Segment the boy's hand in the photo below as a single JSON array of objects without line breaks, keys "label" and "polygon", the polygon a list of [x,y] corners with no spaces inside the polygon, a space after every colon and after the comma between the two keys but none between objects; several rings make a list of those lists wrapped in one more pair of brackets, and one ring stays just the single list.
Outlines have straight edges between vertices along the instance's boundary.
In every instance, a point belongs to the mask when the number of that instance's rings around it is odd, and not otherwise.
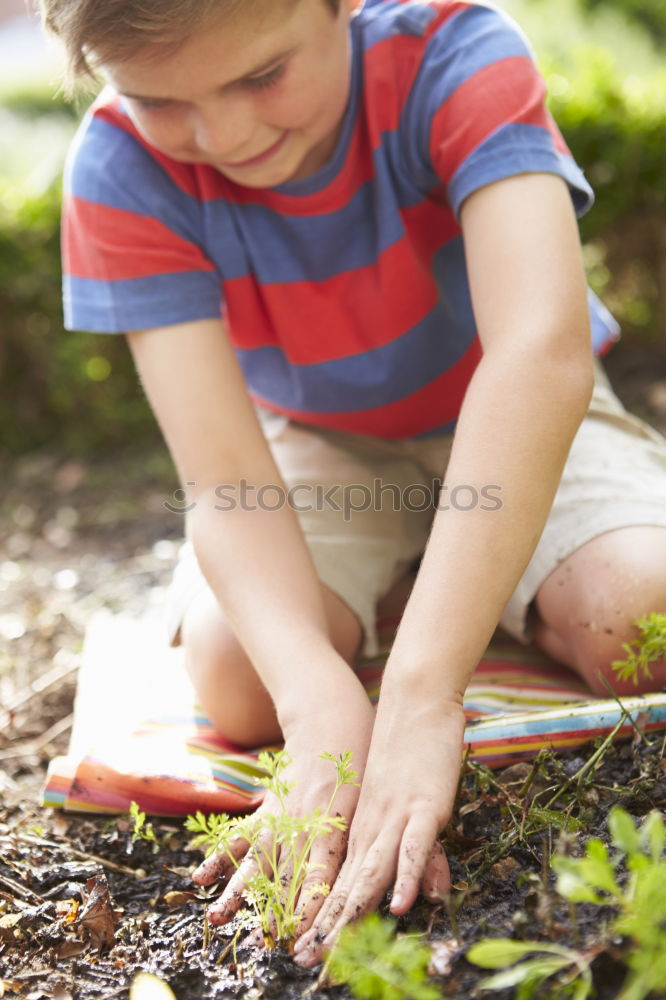
[{"label": "boy's hand", "polygon": [[297,963],[307,967],[315,965],[331,947],[342,926],[377,907],[388,888],[394,888],[390,911],[397,916],[408,912],[420,891],[433,902],[451,887],[448,864],[437,838],[451,814],[459,778],[465,721],[462,706],[458,702],[422,704],[420,698],[390,697],[388,691],[382,693],[360,797],[350,832],[347,859],[328,898],[324,902],[310,930],[299,938],[295,950]]},{"label": "boy's hand", "polygon": [[[304,704],[302,722],[291,726],[285,742],[285,750],[291,760],[283,778],[294,785],[286,798],[288,810],[294,816],[307,816],[317,808],[326,809],[336,782],[335,768],[329,760],[321,759],[320,754],[324,751],[337,755],[352,750],[351,764],[360,784],[365,766],[374,719],[374,711],[362,687],[350,672],[349,690],[336,692],[335,698],[308,708]],[[229,921],[242,905],[244,889],[257,870],[254,860],[248,855],[237,870],[225,853],[206,859],[193,874],[193,880],[202,885],[208,885],[219,879],[229,878],[221,897],[206,911],[212,924],[223,924]],[[316,842],[310,854],[308,875],[301,891],[299,934],[307,930],[323,901],[323,895],[311,895],[312,887],[323,882],[333,886],[344,859],[348,833],[335,831],[331,835]],[[355,811],[360,786],[347,784],[341,787],[335,800],[334,813],[342,816],[350,824]],[[280,811],[281,806],[273,795],[268,793],[257,814]],[[238,843],[237,860],[245,855],[248,844]]]}]

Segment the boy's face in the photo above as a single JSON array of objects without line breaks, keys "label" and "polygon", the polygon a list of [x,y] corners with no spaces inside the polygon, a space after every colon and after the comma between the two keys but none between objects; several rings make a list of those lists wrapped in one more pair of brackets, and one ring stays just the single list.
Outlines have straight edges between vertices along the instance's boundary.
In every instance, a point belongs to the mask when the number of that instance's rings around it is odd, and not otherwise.
[{"label": "boy's face", "polygon": [[175,52],[164,55],[155,49],[102,68],[109,82],[124,97],[130,117],[143,137],[154,147],[178,161],[211,165],[233,182],[258,189],[308,177],[325,164],[335,148],[348,97],[350,78],[348,20],[359,0],[342,0],[337,18],[323,0],[297,0],[293,4],[271,1],[261,6],[261,15],[242,14],[196,32]]}]

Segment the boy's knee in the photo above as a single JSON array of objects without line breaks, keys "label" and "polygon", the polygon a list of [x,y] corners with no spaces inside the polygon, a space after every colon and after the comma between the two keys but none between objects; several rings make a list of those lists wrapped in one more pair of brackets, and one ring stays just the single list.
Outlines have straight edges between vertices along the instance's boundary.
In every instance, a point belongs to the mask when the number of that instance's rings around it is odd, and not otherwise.
[{"label": "boy's knee", "polygon": [[213,663],[222,668],[226,665],[233,668],[245,654],[230,626],[226,621],[214,599],[210,599],[208,595],[204,594],[190,603],[181,622],[181,640],[188,661],[193,661],[199,664]]},{"label": "boy's knee", "polygon": [[231,742],[241,747],[254,747],[278,741],[281,735],[272,701],[243,649],[212,595],[203,594],[188,607],[181,626],[182,643],[185,653],[185,666],[195,688],[199,702],[217,731]]},{"label": "boy's knee", "polygon": [[584,621],[573,642],[575,657],[580,672],[593,692],[600,696],[610,696],[610,688],[614,694],[625,697],[659,691],[666,686],[666,660],[662,658],[649,664],[650,676],[640,667],[628,674],[612,665],[627,660],[628,655],[623,645],[634,642],[640,636],[635,623],[640,614],[633,616],[630,612],[620,617],[605,618],[601,616],[596,620]]}]

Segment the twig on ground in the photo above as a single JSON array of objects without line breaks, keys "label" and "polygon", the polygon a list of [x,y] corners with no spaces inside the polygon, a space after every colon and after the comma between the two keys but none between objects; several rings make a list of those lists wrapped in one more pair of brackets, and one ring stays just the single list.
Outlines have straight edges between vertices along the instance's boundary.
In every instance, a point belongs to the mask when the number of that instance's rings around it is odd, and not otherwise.
[{"label": "twig on ground", "polygon": [[579,770],[560,786],[558,790],[546,804],[544,809],[550,809],[560,796],[575,783],[580,784],[583,778],[588,771],[592,769],[603,756],[617,734],[624,725],[627,717],[626,709],[622,708],[622,714],[615,727],[606,737],[598,748]]},{"label": "twig on ground", "polygon": [[0,713],[0,728],[7,726],[11,721],[12,714],[25,706],[34,697],[45,692],[78,670],[79,664],[68,663],[63,665],[55,666],[38,678],[27,687],[20,691],[9,704],[4,706]]},{"label": "twig on ground", "polygon": [[611,696],[616,702],[631,724],[636,732],[641,742],[647,745],[648,743],[644,733],[640,729],[631,715],[626,709],[622,702],[611,686],[606,677],[600,675],[602,682],[609,692]]},{"label": "twig on ground", "polygon": [[58,721],[39,737],[25,742],[14,747],[0,751],[0,760],[9,760],[31,755],[38,752],[51,741],[71,729],[74,719],[74,714],[70,715]]},{"label": "twig on ground", "polygon": [[34,899],[41,903],[45,902],[44,898],[15,880],[5,875],[0,874],[0,883],[4,885],[15,894],[25,899],[29,898]]},{"label": "twig on ground", "polygon": [[57,848],[81,860],[95,862],[106,868],[117,872],[131,875],[138,879],[146,876],[142,869],[136,870],[93,854],[81,851],[74,847],[69,841],[64,838],[58,842],[18,833],[12,835],[13,839],[38,846]]}]

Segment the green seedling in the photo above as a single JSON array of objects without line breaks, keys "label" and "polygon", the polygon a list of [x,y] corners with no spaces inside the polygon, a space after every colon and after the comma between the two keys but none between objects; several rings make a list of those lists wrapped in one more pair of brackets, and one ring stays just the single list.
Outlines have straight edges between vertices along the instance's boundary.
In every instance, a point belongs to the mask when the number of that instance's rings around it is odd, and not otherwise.
[{"label": "green seedling", "polygon": [[566,994],[574,1000],[585,1000],[592,993],[592,979],[589,966],[597,951],[589,955],[566,947],[537,942],[520,942],[507,939],[494,939],[475,943],[468,951],[466,957],[468,961],[483,968],[502,970],[495,975],[482,980],[479,985],[482,989],[499,990],[516,987],[516,1000],[524,1000],[543,995],[542,988],[548,979],[557,974],[568,973],[566,986],[573,985],[573,989]]},{"label": "green seedling", "polygon": [[624,643],[622,648],[627,655],[626,659],[612,662],[612,668],[616,673],[618,680],[633,680],[634,686],[638,684],[639,674],[650,681],[654,679],[649,665],[666,657],[666,614],[654,612],[636,621],[640,634],[639,638],[629,643]]},{"label": "green seedling", "polygon": [[131,839],[132,845],[140,839],[152,844],[153,853],[157,853],[160,849],[160,845],[156,834],[151,823],[146,823],[146,813],[141,811],[137,803],[133,800],[130,805],[129,813],[130,819],[133,824],[133,829]]},{"label": "green seedling", "polygon": [[[583,858],[555,857],[552,864],[558,876],[557,892],[572,902],[585,902],[614,906],[619,912],[610,927],[611,934],[632,939],[625,960],[630,971],[617,1000],[640,1000],[651,992],[666,990],[666,859],[664,855],[666,832],[661,815],[655,811],[649,814],[639,830],[631,818],[623,809],[615,808],[608,817],[612,843],[618,852],[611,858],[605,844],[595,839],[588,842]],[[623,862],[628,872],[628,878],[620,884],[617,877],[617,869]]]},{"label": "green seedling", "polygon": [[[356,773],[351,769],[351,751],[336,757],[325,752],[321,757],[332,762],[336,769],[336,783],[325,809],[318,808],[307,816],[293,816],[288,812],[287,797],[292,786],[283,776],[291,760],[283,750],[273,754],[264,752],[259,755],[259,765],[265,775],[257,780],[276,798],[278,807],[274,812],[258,812],[249,816],[231,818],[223,814],[207,817],[199,812],[186,820],[186,828],[197,835],[192,844],[205,848],[207,855],[224,852],[236,869],[240,866],[233,849],[240,840],[249,844],[246,855],[256,861],[258,871],[247,883],[244,896],[250,908],[241,919],[242,926],[252,930],[259,929],[268,945],[293,939],[300,921],[299,904],[303,903],[302,892],[305,881],[312,871],[309,855],[316,840],[347,828],[346,819],[333,813],[335,801],[342,785],[355,784]],[[327,894],[331,887],[321,881],[308,889],[310,897]]]},{"label": "green seedling", "polygon": [[427,982],[427,972],[431,949],[416,935],[395,935],[395,921],[381,918],[378,914],[372,914],[359,922],[345,927],[340,934],[326,963],[324,975],[336,983],[347,985],[358,1000],[441,1000],[441,991],[433,984]]},{"label": "green seedling", "polygon": [[[586,1000],[592,989],[590,962],[618,935],[630,939],[631,945],[624,956],[629,972],[616,1000],[642,1000],[652,992],[666,989],[666,859],[664,855],[666,833],[662,817],[657,811],[651,812],[639,830],[625,810],[616,807],[610,814],[609,823],[612,845],[616,850],[612,857],[605,843],[597,839],[589,840],[582,858],[556,854],[551,863],[557,877],[557,893],[571,904],[584,903],[612,908],[616,911],[599,944],[585,952],[539,942],[518,942],[502,939],[481,942],[468,950],[467,959],[474,964],[503,971],[479,984],[486,989],[502,989],[517,986],[517,1000],[523,1000],[542,995],[541,988],[547,980],[559,973],[558,988],[576,1000]],[[618,878],[620,866],[626,867],[628,878]],[[521,962],[528,954],[537,956]]]}]

